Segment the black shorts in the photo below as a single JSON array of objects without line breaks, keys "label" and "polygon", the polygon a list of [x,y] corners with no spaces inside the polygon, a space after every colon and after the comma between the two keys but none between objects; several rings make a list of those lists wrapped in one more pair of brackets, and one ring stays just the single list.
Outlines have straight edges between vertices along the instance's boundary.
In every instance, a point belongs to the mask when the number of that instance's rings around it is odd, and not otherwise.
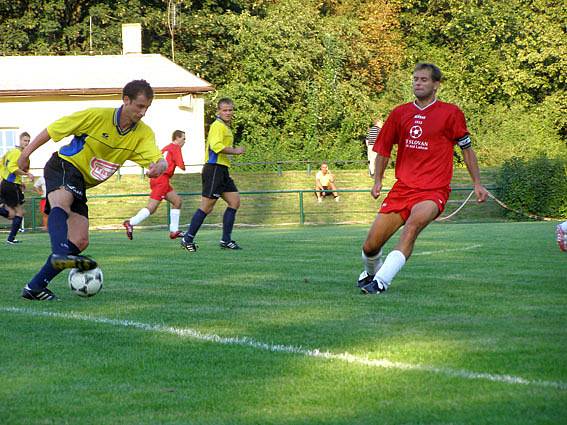
[{"label": "black shorts", "polygon": [[205,164],[202,173],[202,196],[213,199],[219,199],[224,192],[239,192],[233,180],[229,175],[229,170],[227,166],[216,164]]},{"label": "black shorts", "polygon": [[[44,176],[46,184],[46,190],[47,194],[55,190],[63,188],[73,194],[74,199],[71,207],[71,211],[88,218],[88,211],[85,182],[81,172],[72,164],[59,157],[56,151],[44,166]],[[49,215],[50,207],[49,198],[46,202],[45,213]]]},{"label": "black shorts", "polygon": [[6,180],[2,180],[0,184],[0,197],[5,205],[11,208],[14,208],[21,205],[25,202],[25,198],[23,193],[21,189],[21,185]]}]

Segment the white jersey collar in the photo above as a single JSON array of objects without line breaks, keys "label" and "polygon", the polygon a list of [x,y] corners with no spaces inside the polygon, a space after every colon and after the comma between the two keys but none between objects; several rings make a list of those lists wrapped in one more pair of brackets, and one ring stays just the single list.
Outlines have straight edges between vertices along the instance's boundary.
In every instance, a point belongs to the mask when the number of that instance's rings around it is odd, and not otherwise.
[{"label": "white jersey collar", "polygon": [[431,103],[424,107],[420,107],[416,102],[415,99],[413,102],[414,106],[420,110],[422,111],[430,107],[436,103],[437,101],[436,97]]}]

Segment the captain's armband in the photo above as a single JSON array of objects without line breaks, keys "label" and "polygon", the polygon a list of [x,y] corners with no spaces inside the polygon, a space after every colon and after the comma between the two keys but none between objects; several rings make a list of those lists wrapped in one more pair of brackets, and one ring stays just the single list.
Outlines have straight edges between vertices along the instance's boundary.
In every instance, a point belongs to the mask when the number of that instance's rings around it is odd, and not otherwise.
[{"label": "captain's armband", "polygon": [[472,143],[469,135],[468,134],[459,139],[457,141],[458,146],[463,150],[471,147]]}]

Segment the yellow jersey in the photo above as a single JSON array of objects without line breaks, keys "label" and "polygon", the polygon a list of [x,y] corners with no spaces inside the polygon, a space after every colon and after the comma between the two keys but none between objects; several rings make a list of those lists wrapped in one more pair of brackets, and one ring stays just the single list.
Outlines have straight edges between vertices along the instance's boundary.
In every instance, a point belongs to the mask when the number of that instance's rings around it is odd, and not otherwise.
[{"label": "yellow jersey", "polygon": [[58,155],[75,166],[82,173],[87,188],[98,185],[112,176],[125,161],[130,160],[146,168],[152,163],[158,161],[162,156],[155,139],[155,135],[151,128],[141,121],[126,129],[120,129],[119,122],[122,107],[116,109],[112,108],[92,108],[74,113],[59,119],[47,127],[48,135],[56,142],[70,135],[74,136],[70,143],[59,150]]},{"label": "yellow jersey", "polygon": [[320,180],[318,181],[322,184],[320,185],[327,187],[332,180],[331,179],[332,175],[330,172],[326,172],[328,173],[324,175],[322,171],[318,171],[316,174],[316,180]]},{"label": "yellow jersey", "polygon": [[206,143],[205,163],[212,164],[218,164],[230,167],[230,155],[220,152],[226,147],[233,147],[233,133],[229,126],[219,118],[217,118],[210,127]]},{"label": "yellow jersey", "polygon": [[13,183],[20,184],[22,183],[22,176],[15,173],[15,171],[19,169],[17,162],[21,154],[20,148],[14,148],[6,153],[2,158],[0,168],[0,175],[2,179]]}]

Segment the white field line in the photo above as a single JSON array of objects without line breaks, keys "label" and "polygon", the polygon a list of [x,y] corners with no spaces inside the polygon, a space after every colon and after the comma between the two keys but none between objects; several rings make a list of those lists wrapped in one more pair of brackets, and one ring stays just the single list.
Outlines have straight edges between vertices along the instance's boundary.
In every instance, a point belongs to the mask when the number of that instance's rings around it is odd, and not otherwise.
[{"label": "white field line", "polygon": [[482,244],[474,244],[468,246],[457,248],[446,249],[431,251],[424,251],[412,253],[412,256],[427,255],[440,254],[445,253],[471,250],[482,247]]},{"label": "white field line", "polygon": [[193,329],[172,327],[161,325],[91,316],[74,313],[64,313],[34,310],[25,308],[5,307],[0,307],[0,312],[23,314],[33,316],[78,320],[127,328],[132,328],[144,331],[175,335],[184,338],[188,338],[225,345],[243,346],[265,351],[301,355],[307,357],[341,361],[353,364],[389,369],[416,371],[433,373],[458,378],[473,380],[482,380],[515,385],[525,385],[552,388],[562,390],[567,390],[567,383],[560,381],[533,380],[511,375],[504,375],[447,368],[425,365],[396,362],[385,359],[372,359],[351,354],[347,352],[337,354],[317,349],[310,349],[299,346],[277,344],[261,342],[248,337],[224,337],[214,334],[205,334]]}]

